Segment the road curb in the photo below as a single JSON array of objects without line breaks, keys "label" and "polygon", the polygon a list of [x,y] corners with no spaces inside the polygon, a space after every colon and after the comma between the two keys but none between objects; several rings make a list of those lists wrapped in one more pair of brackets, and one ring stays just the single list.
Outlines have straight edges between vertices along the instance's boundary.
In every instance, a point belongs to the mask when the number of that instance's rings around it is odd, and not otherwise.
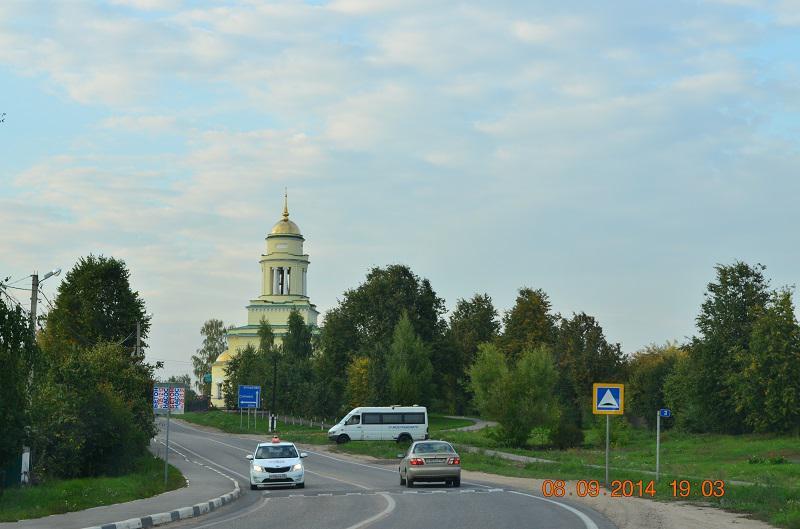
[{"label": "road curb", "polygon": [[[173,522],[207,514],[236,500],[241,496],[241,492],[238,481],[213,468],[198,462],[194,462],[226,477],[234,482],[234,488],[231,492],[191,506],[182,507],[168,512],[157,513],[122,521],[84,528],[85,529],[146,529],[167,524]],[[188,461],[190,460],[184,455],[180,453]]]},{"label": "road curb", "polygon": [[204,502],[170,511],[150,515],[102,525],[90,527],[84,529],[145,529],[166,524],[171,522],[203,515],[211,512],[238,499],[242,495],[237,481],[235,487],[231,492]]}]

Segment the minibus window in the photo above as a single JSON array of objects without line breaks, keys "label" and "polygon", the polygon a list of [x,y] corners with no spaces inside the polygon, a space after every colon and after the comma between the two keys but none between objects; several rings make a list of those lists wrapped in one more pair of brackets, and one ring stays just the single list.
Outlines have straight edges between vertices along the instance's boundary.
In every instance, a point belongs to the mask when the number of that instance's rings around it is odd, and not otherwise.
[{"label": "minibus window", "polygon": [[382,415],[382,424],[403,424],[402,418],[402,414],[398,413],[386,413]]},{"label": "minibus window", "polygon": [[377,413],[363,413],[363,419],[362,424],[381,424],[381,415]]},{"label": "minibus window", "polygon": [[424,419],[424,413],[407,413],[403,415],[403,424],[424,424],[425,420]]},{"label": "minibus window", "polygon": [[360,424],[360,416],[358,415],[353,415],[355,416],[350,417],[346,423],[346,425],[356,425]]}]

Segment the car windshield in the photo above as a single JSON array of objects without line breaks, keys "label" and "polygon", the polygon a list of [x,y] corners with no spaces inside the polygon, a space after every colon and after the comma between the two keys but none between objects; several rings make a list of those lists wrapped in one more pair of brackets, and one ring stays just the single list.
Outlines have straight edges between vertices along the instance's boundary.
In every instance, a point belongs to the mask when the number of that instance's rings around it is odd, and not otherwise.
[{"label": "car windshield", "polygon": [[448,443],[442,442],[426,442],[422,443],[418,443],[414,448],[414,454],[425,454],[448,453],[454,452],[453,448]]},{"label": "car windshield", "polygon": [[255,455],[255,459],[273,459],[294,458],[298,457],[296,450],[293,446],[285,445],[283,446],[259,446]]}]

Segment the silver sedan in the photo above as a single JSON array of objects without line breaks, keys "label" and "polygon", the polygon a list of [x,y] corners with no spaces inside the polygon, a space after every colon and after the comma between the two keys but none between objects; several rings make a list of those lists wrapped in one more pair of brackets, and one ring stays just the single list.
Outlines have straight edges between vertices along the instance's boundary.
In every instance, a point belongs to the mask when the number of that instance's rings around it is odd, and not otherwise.
[{"label": "silver sedan", "polygon": [[461,470],[460,463],[460,456],[448,442],[442,441],[427,440],[414,442],[405,454],[398,454],[400,461],[399,468],[400,484],[411,488],[417,482],[443,482],[447,485],[459,487]]}]

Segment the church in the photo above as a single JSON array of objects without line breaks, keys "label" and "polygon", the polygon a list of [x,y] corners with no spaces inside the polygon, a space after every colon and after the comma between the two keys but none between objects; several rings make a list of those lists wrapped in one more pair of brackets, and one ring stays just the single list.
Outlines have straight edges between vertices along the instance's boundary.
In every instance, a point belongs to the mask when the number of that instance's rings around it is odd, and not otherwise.
[{"label": "church", "polygon": [[307,289],[307,273],[309,262],[309,256],[303,253],[304,238],[297,224],[289,219],[288,198],[285,194],[283,217],[275,224],[266,238],[266,248],[259,261],[261,268],[261,294],[247,305],[247,324],[227,330],[227,350],[222,353],[212,365],[212,388],[211,403],[220,408],[224,407],[222,388],[225,377],[225,369],[230,359],[249,344],[259,348],[258,330],[259,324],[263,318],[272,326],[276,344],[280,344],[288,328],[288,317],[294,309],[303,317],[306,323],[316,327],[318,315],[316,308],[310,301]]}]

